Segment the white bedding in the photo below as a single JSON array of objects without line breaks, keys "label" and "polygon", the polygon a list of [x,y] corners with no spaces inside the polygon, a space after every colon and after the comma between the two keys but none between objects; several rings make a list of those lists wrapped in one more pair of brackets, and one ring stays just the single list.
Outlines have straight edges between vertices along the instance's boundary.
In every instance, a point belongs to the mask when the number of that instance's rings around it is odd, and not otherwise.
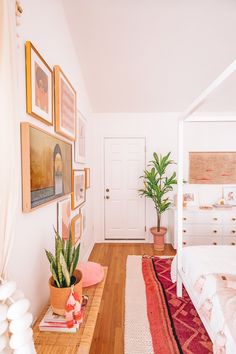
[{"label": "white bedding", "polygon": [[[227,274],[236,275],[236,247],[232,246],[193,246],[183,248],[182,267],[186,287],[192,290],[190,295],[194,304],[200,314],[201,318],[205,316],[206,320],[206,315],[201,314],[201,309],[205,302],[209,299],[212,306],[211,315],[210,319],[208,321],[208,329],[210,337],[215,340],[220,331],[223,331],[226,338],[226,354],[236,354],[236,342],[234,333],[232,333],[232,327],[234,324],[235,313],[232,313],[232,320],[229,326],[229,311],[227,315],[227,308],[236,309],[236,289],[217,289],[218,285],[216,274]],[[175,257],[172,263],[171,272],[171,278],[174,283],[177,277],[177,270],[176,265],[177,257]],[[205,278],[201,293],[197,292],[196,284],[202,276]],[[226,299],[229,299],[226,306]]]}]

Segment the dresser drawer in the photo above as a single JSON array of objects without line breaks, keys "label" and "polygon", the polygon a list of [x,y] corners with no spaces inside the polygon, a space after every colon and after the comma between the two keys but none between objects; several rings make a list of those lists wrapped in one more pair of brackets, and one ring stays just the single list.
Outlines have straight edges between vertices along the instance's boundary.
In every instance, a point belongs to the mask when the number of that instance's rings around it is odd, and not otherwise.
[{"label": "dresser drawer", "polygon": [[231,224],[227,225],[224,225],[223,228],[223,235],[226,236],[235,236],[236,238],[236,224]]},{"label": "dresser drawer", "polygon": [[234,224],[236,227],[236,212],[231,213],[233,212],[227,213],[226,211],[223,219],[223,222],[226,224]]},{"label": "dresser drawer", "polygon": [[201,212],[184,212],[183,217],[183,223],[190,224],[219,224],[223,222],[223,215],[217,212],[205,212],[199,211]]},{"label": "dresser drawer", "polygon": [[234,245],[235,247],[236,243],[236,236],[234,237],[224,237],[223,240],[223,244],[226,245]]},{"label": "dresser drawer", "polygon": [[183,235],[183,246],[187,246],[204,245],[220,245],[222,244],[222,240],[221,237],[203,237],[205,236],[199,237],[194,237],[188,236],[184,237]]},{"label": "dresser drawer", "polygon": [[222,227],[221,225],[203,224],[205,225],[195,224],[184,224],[183,227],[183,235],[190,236],[212,236],[217,235],[217,236],[222,234]]}]

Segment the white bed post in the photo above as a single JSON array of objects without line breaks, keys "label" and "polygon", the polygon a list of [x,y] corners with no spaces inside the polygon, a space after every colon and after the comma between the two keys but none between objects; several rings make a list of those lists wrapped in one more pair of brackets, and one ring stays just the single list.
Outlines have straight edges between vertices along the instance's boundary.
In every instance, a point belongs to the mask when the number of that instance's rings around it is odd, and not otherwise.
[{"label": "white bed post", "polygon": [[182,227],[183,219],[183,159],[183,154],[184,150],[183,147],[184,143],[183,140],[184,136],[183,132],[184,128],[184,121],[181,119],[178,124],[178,173],[177,180],[178,182],[177,187],[178,191],[177,198],[177,274],[177,295],[178,297],[182,297],[182,281],[181,277],[182,267],[182,233],[183,225]]}]

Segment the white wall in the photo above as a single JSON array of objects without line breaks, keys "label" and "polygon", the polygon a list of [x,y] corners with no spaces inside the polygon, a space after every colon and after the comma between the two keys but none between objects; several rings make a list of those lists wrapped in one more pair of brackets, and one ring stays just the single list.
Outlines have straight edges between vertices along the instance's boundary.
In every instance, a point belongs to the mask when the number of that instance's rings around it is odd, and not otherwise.
[{"label": "white wall", "polygon": [[[79,64],[70,35],[61,2],[57,0],[44,0],[38,1],[24,0],[22,3],[24,10],[19,31],[20,33],[20,47],[18,51],[19,57],[19,100],[20,104],[19,111],[19,121],[28,121],[35,125],[39,126],[53,134],[53,127],[48,127],[41,123],[36,119],[26,114],[25,99],[25,53],[24,44],[26,40],[30,40],[52,68],[54,64],[59,64],[72,83],[77,92],[78,108],[88,118],[90,111],[90,105]],[[16,234],[9,267],[10,276],[17,281],[18,286],[24,291],[26,296],[31,300],[33,314],[37,315],[48,299],[48,279],[50,275],[49,269],[49,265],[44,252],[44,248],[54,250],[54,240],[53,225],[56,226],[57,214],[56,202],[27,214],[22,213],[21,200],[18,203],[18,212],[17,217],[14,221],[16,225]],[[82,240],[81,254],[80,258],[86,258],[93,244],[93,232],[92,207],[91,196],[93,192],[92,187],[87,194],[87,231]],[[91,121],[87,119],[87,165],[91,167]],[[20,136],[19,138],[19,150],[20,148]]]},{"label": "white wall", "polygon": [[[152,157],[152,153],[155,151],[163,154],[171,151],[173,160],[177,160],[177,118],[178,114],[131,114],[95,114],[92,116],[94,121],[94,133],[93,142],[94,154],[96,154],[96,161],[94,167],[94,212],[96,216],[95,221],[95,237],[98,242],[104,241],[104,226],[103,222],[104,218],[104,192],[104,180],[103,167],[104,163],[103,156],[103,141],[104,137],[140,136],[146,137],[147,151],[147,163]],[[188,180],[188,151],[236,151],[236,142],[235,137],[236,123],[188,123],[185,128],[185,179]],[[199,200],[200,204],[207,203],[213,203],[222,196],[222,186],[195,185],[190,186],[199,193]],[[146,221],[147,228],[155,225],[156,219],[152,201],[147,200]],[[168,216],[164,213],[162,221],[163,225],[168,225]],[[147,232],[147,241],[153,240]]]}]

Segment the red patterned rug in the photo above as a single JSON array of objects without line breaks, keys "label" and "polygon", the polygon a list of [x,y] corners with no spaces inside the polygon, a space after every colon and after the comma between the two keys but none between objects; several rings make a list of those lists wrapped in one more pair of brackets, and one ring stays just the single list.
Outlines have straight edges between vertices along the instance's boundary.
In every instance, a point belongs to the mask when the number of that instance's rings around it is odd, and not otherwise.
[{"label": "red patterned rug", "polygon": [[142,267],[143,275],[146,287],[147,305],[147,311],[153,343],[153,349],[155,354],[175,354],[179,353],[190,354],[209,354],[213,353],[212,348],[212,343],[188,295],[185,289],[183,291],[183,297],[179,299],[176,295],[176,284],[171,283],[170,274],[170,268],[172,259],[168,258],[165,259],[156,257],[143,257],[142,262]]}]

